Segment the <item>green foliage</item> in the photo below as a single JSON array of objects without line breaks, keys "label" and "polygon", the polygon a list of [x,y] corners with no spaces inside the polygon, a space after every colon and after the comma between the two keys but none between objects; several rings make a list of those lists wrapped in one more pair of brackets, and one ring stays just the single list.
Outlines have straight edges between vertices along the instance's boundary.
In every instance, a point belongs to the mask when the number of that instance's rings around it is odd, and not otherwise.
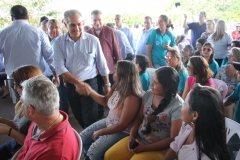
[{"label": "green foliage", "polygon": [[59,15],[59,12],[53,10],[49,12],[45,9],[46,7],[52,0],[1,0],[0,2],[0,6],[2,13],[0,21],[0,28],[6,27],[7,26],[11,24],[11,21],[10,10],[13,5],[17,5],[18,4],[22,5],[27,8],[28,12],[29,12],[30,24],[37,26],[39,25],[39,23],[40,17],[44,15],[56,17]]},{"label": "green foliage", "polygon": [[[127,24],[130,27],[134,26],[136,24],[141,24],[143,25],[145,15],[146,16],[148,15],[145,13],[135,14],[131,14],[127,13],[123,15],[123,22]],[[114,23],[115,15],[116,14],[107,14],[109,15],[105,15],[104,18],[104,24],[107,23]]]}]

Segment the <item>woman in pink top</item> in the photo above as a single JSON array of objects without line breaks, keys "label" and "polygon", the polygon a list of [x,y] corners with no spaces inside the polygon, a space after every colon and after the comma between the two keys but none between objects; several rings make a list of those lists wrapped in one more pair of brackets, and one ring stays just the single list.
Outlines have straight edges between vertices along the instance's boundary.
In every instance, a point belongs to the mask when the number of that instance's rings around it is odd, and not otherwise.
[{"label": "woman in pink top", "polygon": [[216,86],[214,82],[211,77],[214,75],[213,71],[210,69],[208,63],[203,57],[199,56],[194,56],[190,58],[188,63],[187,65],[187,69],[189,77],[188,78],[185,84],[185,86],[184,91],[182,97],[184,101],[186,97],[189,92],[193,87],[195,83],[198,83],[204,86],[211,86],[215,88]]},{"label": "woman in pink top", "polygon": [[182,111],[182,118],[183,122],[182,127],[179,134],[171,144],[170,148],[164,158],[164,160],[172,160],[178,157],[178,160],[230,160],[230,155],[226,143],[225,121],[224,116],[224,109],[222,99],[220,93],[216,90],[210,87],[200,86],[198,83],[187,96],[185,102],[182,106],[181,113]]},{"label": "woman in pink top", "polygon": [[85,129],[80,133],[82,140],[83,146],[83,150],[86,156],[86,159],[92,159],[96,160],[99,159],[103,159],[104,154],[110,147],[123,138],[129,135],[131,124],[134,119],[135,118],[140,107],[142,95],[143,95],[142,90],[141,84],[137,67],[133,62],[124,60],[122,61],[118,61],[116,70],[113,76],[114,82],[115,82],[111,89],[111,91],[104,96],[99,94],[93,90],[89,87],[90,96],[98,103],[104,106],[108,106],[110,110],[107,118],[101,120],[96,122]]}]

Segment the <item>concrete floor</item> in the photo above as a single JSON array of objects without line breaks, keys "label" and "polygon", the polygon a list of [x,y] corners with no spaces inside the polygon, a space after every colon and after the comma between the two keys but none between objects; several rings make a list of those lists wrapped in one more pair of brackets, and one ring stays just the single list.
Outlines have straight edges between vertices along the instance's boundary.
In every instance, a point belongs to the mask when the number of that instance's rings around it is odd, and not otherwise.
[{"label": "concrete floor", "polygon": [[[14,108],[15,104],[13,104],[12,100],[9,95],[7,98],[3,99],[0,98],[0,117],[7,118],[7,119],[11,119],[12,120],[14,116]],[[70,109],[69,112],[69,121],[73,128],[78,132],[82,131],[82,128],[75,119]],[[0,145],[10,140],[12,138],[5,135],[0,135]],[[82,152],[81,160],[83,160],[84,159],[83,154]],[[108,114],[108,109],[106,109],[105,112],[105,114]]]}]

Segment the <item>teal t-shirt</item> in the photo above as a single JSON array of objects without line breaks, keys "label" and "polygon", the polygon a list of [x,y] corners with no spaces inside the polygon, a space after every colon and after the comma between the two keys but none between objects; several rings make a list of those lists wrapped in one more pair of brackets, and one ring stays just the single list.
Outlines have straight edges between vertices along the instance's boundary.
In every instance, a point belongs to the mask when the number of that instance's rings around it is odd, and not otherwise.
[{"label": "teal t-shirt", "polygon": [[172,47],[176,45],[175,40],[175,39],[172,33],[168,31],[163,35],[161,33],[159,29],[154,29],[150,34],[146,43],[148,45],[152,45],[152,62],[155,63],[156,63],[162,66],[165,66],[166,64],[165,55],[166,57],[167,50],[165,50],[162,46],[165,44],[167,44]]},{"label": "teal t-shirt", "polygon": [[240,101],[239,102],[240,97],[240,84],[239,82],[237,86],[234,91],[234,93],[233,91],[231,95],[230,95],[232,99],[237,100],[235,101],[239,100],[238,101],[236,105],[234,117],[234,120],[239,123],[240,123],[240,107],[239,109],[240,105],[240,102],[239,104]]},{"label": "teal t-shirt", "polygon": [[150,81],[148,74],[145,72],[141,74],[140,77],[141,82],[142,86],[142,89],[146,92],[148,89],[149,91]]},{"label": "teal t-shirt", "polygon": [[188,77],[188,73],[185,69],[183,70],[178,71],[179,79],[178,90],[179,92],[183,92],[184,90],[186,81]]},{"label": "teal t-shirt", "polygon": [[218,64],[214,59],[211,64],[210,63],[209,67],[214,73],[214,77],[215,77],[219,69],[219,65]]}]

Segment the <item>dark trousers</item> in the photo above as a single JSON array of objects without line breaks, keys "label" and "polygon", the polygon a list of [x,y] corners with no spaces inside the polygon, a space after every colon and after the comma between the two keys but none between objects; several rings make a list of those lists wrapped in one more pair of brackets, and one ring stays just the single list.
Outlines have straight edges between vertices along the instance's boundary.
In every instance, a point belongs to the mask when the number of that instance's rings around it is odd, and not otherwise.
[{"label": "dark trousers", "polygon": [[[63,80],[61,76],[59,76],[60,84],[58,88],[57,88],[58,90],[60,102],[59,103],[59,109],[63,111],[68,114],[68,109],[69,109],[68,105],[67,90],[67,89],[64,85],[64,84]],[[54,76],[47,76],[52,82],[53,77]]]},{"label": "dark trousers", "polygon": [[60,75],[59,77],[60,81],[60,87],[59,85],[58,89],[60,100],[60,105],[59,109],[67,113],[68,114],[69,107],[68,104],[67,88],[64,84],[63,79]]},{"label": "dark trousers", "polygon": [[11,140],[7,142],[0,146],[0,159],[2,160],[6,160],[11,159],[14,154],[21,148],[21,145],[19,144],[14,140]]},{"label": "dark trousers", "polygon": [[[83,96],[78,94],[75,90],[75,86],[69,83],[67,83],[67,91],[69,103],[72,110],[74,116],[82,127],[83,128],[85,128],[97,121],[97,103],[89,96]],[[98,92],[97,78],[96,77],[85,81],[84,82],[88,83],[91,87],[91,88],[97,92]]]},{"label": "dark trousers", "polygon": [[7,76],[5,72],[0,72],[0,87],[5,86],[4,81],[5,80],[7,80]]},{"label": "dark trousers", "polygon": [[[98,93],[102,95],[104,95],[104,87],[105,83],[101,75],[97,75],[98,89]],[[103,113],[104,111],[103,106],[99,104],[98,105],[98,113]],[[111,84],[112,86],[114,83],[113,78],[113,74],[109,74],[109,81]]]}]

